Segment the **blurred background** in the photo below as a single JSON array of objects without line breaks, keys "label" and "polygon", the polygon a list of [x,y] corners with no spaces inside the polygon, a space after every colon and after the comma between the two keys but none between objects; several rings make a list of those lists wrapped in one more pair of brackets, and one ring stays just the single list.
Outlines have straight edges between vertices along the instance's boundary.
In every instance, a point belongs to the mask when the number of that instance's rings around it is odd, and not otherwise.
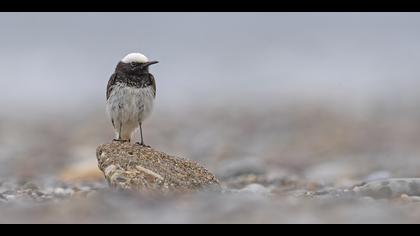
[{"label": "blurred background", "polygon": [[[0,86],[0,179],[4,181],[39,180],[41,185],[52,180],[66,182],[103,182],[101,173],[97,171],[95,150],[98,145],[113,139],[113,130],[105,111],[105,95],[106,85],[119,60],[129,52],[141,52],[149,58],[161,62],[150,69],[157,81],[157,95],[155,109],[150,118],[145,122],[143,130],[148,144],[162,151],[196,160],[211,170],[230,188],[241,188],[255,182],[267,188],[273,184],[271,180],[281,178],[296,182],[293,189],[326,186],[348,186],[372,179],[394,177],[420,177],[418,170],[420,149],[420,96],[418,92],[420,78],[420,14],[416,13],[0,13]],[[232,218],[251,222],[266,221],[263,213],[254,219]],[[300,220],[318,222],[302,213]],[[184,215],[185,221],[198,219]],[[271,210],[269,206],[264,208],[257,204],[258,209]],[[359,215],[354,215],[354,221],[360,220]],[[210,223],[212,218],[200,218]]]}]

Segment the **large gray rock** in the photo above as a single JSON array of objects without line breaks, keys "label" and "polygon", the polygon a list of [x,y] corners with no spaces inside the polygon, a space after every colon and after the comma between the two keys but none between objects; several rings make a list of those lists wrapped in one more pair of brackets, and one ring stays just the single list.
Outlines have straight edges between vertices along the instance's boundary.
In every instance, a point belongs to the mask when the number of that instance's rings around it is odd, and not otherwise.
[{"label": "large gray rock", "polygon": [[219,182],[214,175],[196,163],[196,162],[169,155],[151,148],[129,143],[113,142],[114,143],[100,145],[96,152],[99,166],[110,186],[119,189],[127,189],[136,190],[144,192],[188,192],[206,189],[220,190]]}]

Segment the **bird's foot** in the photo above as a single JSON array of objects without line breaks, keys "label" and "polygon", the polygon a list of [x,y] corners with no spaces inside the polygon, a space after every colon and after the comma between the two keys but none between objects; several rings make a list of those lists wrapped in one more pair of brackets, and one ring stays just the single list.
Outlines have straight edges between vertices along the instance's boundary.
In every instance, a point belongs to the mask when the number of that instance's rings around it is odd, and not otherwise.
[{"label": "bird's foot", "polygon": [[130,142],[130,140],[117,139],[113,139],[113,142]]},{"label": "bird's foot", "polygon": [[147,145],[143,144],[145,143],[136,142],[136,144],[144,147],[151,148],[151,146]]}]

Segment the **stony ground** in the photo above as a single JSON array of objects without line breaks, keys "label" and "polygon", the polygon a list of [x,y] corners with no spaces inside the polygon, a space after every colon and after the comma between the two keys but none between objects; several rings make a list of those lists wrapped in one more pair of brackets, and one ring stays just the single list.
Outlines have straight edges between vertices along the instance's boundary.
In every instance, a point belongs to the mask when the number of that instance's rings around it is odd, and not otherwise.
[{"label": "stony ground", "polygon": [[[394,112],[384,108],[362,113],[353,113],[313,105],[293,106],[274,107],[267,109],[245,109],[241,107],[226,108],[214,107],[206,111],[194,109],[187,111],[156,111],[145,129],[148,144],[167,153],[190,158],[205,166],[219,178],[224,189],[222,193],[211,192],[165,196],[150,196],[146,194],[113,191],[109,189],[97,167],[95,151],[98,144],[109,142],[113,134],[102,111],[88,113],[82,117],[52,117],[48,120],[40,119],[30,120],[0,117],[0,223],[28,222],[33,223],[59,223],[64,222],[87,223],[309,223],[420,223],[420,201],[411,182],[400,183],[415,192],[389,194],[382,189],[382,194],[369,196],[354,194],[354,190],[361,187],[363,183],[393,178],[419,178],[420,152],[420,116],[411,109]],[[388,181],[386,186],[380,183],[378,188],[390,186],[395,182]],[[191,119],[190,113],[197,114]]]},{"label": "stony ground", "polygon": [[223,193],[210,192],[182,195],[153,196],[129,192],[111,191],[104,183],[67,184],[53,183],[43,186],[30,183],[3,183],[0,201],[0,209],[1,223],[14,223],[18,222],[33,223],[419,223],[420,212],[419,207],[420,201],[418,197],[403,196],[387,199],[379,199],[342,194],[337,194],[338,191],[327,187],[320,191],[311,191],[314,185],[297,181],[284,179],[268,180],[261,176],[249,175],[225,183],[226,186],[235,185],[240,182],[246,186],[238,189],[227,187]]}]

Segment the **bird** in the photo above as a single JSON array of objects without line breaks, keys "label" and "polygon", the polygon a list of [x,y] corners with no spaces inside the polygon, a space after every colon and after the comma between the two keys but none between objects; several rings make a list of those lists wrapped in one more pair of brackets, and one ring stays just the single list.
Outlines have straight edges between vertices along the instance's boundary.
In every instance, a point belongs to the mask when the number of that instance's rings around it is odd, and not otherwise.
[{"label": "bird", "polygon": [[116,137],[113,141],[127,142],[131,142],[131,138],[134,131],[139,127],[141,138],[141,142],[136,144],[149,147],[144,141],[142,129],[142,123],[151,114],[156,96],[156,84],[154,76],[149,71],[149,66],[158,63],[158,61],[151,61],[144,55],[140,53],[129,53],[120,60],[117,65],[107,84],[106,97],[106,109],[114,129]]}]

